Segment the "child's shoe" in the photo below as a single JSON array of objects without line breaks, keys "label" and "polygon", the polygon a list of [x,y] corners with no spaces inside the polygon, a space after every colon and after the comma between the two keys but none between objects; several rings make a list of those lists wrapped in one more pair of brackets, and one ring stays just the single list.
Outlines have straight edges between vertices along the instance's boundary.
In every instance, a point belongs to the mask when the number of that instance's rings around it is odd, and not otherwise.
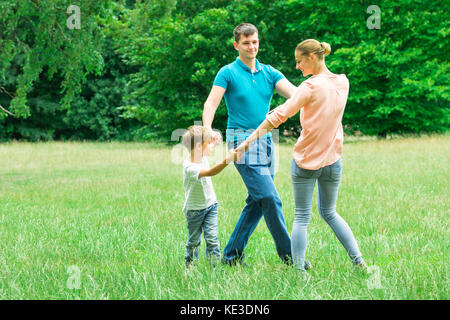
[{"label": "child's shoe", "polygon": [[188,259],[190,258],[186,259],[185,258],[185,263],[186,269],[188,269],[192,268],[194,264],[194,260],[192,259]]}]

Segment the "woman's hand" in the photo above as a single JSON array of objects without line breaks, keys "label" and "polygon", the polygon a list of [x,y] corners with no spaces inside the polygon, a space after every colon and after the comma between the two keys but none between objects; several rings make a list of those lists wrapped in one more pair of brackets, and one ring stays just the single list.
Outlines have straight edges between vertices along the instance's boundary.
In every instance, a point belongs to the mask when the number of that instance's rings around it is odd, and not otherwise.
[{"label": "woman's hand", "polygon": [[246,153],[249,148],[250,144],[248,140],[248,139],[243,142],[235,149],[238,155],[239,159]]},{"label": "woman's hand", "polygon": [[240,158],[238,153],[237,150],[238,149],[230,149],[227,154],[224,160],[226,164],[228,164],[234,161],[235,162],[237,162],[239,159]]}]

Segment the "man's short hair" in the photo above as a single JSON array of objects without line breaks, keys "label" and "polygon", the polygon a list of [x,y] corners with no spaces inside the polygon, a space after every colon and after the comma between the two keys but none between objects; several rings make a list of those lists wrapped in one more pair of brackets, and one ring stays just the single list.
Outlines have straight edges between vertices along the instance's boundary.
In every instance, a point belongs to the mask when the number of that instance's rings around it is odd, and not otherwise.
[{"label": "man's short hair", "polygon": [[210,142],[212,139],[212,130],[208,128],[202,127],[204,126],[193,125],[188,128],[186,133],[182,136],[182,144],[189,150],[193,150],[195,146],[196,143],[200,143],[202,144],[206,142]]},{"label": "man's short hair", "polygon": [[258,29],[252,24],[248,23],[241,23],[234,29],[234,33],[235,41],[238,43],[242,34],[247,37],[253,34],[258,33]]}]

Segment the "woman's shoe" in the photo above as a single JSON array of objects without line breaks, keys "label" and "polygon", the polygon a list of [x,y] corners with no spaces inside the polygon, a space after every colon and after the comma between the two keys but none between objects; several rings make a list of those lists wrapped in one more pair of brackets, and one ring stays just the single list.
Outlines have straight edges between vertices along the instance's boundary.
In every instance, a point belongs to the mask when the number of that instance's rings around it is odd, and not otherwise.
[{"label": "woman's shoe", "polygon": [[365,273],[368,273],[368,266],[364,260],[361,261],[361,262],[354,264],[354,267],[358,270]]}]

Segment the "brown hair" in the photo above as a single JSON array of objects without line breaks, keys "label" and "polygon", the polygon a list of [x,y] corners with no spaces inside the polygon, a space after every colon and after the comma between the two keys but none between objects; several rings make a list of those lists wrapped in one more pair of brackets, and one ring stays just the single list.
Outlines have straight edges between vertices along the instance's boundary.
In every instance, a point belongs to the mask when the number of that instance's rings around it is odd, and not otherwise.
[{"label": "brown hair", "polygon": [[203,126],[193,125],[188,128],[186,133],[182,136],[182,144],[189,150],[193,150],[195,146],[196,143],[200,143],[202,144],[206,142],[210,142],[212,139],[212,130],[204,127]]},{"label": "brown hair", "polygon": [[258,29],[252,24],[248,23],[241,23],[233,31],[236,43],[237,41],[238,43],[242,34],[243,34],[247,37],[255,33],[258,33]]},{"label": "brown hair", "polygon": [[295,50],[300,52],[304,55],[308,55],[311,53],[315,54],[321,61],[325,56],[330,54],[331,52],[331,46],[326,42],[320,42],[314,39],[307,39],[298,44]]}]

